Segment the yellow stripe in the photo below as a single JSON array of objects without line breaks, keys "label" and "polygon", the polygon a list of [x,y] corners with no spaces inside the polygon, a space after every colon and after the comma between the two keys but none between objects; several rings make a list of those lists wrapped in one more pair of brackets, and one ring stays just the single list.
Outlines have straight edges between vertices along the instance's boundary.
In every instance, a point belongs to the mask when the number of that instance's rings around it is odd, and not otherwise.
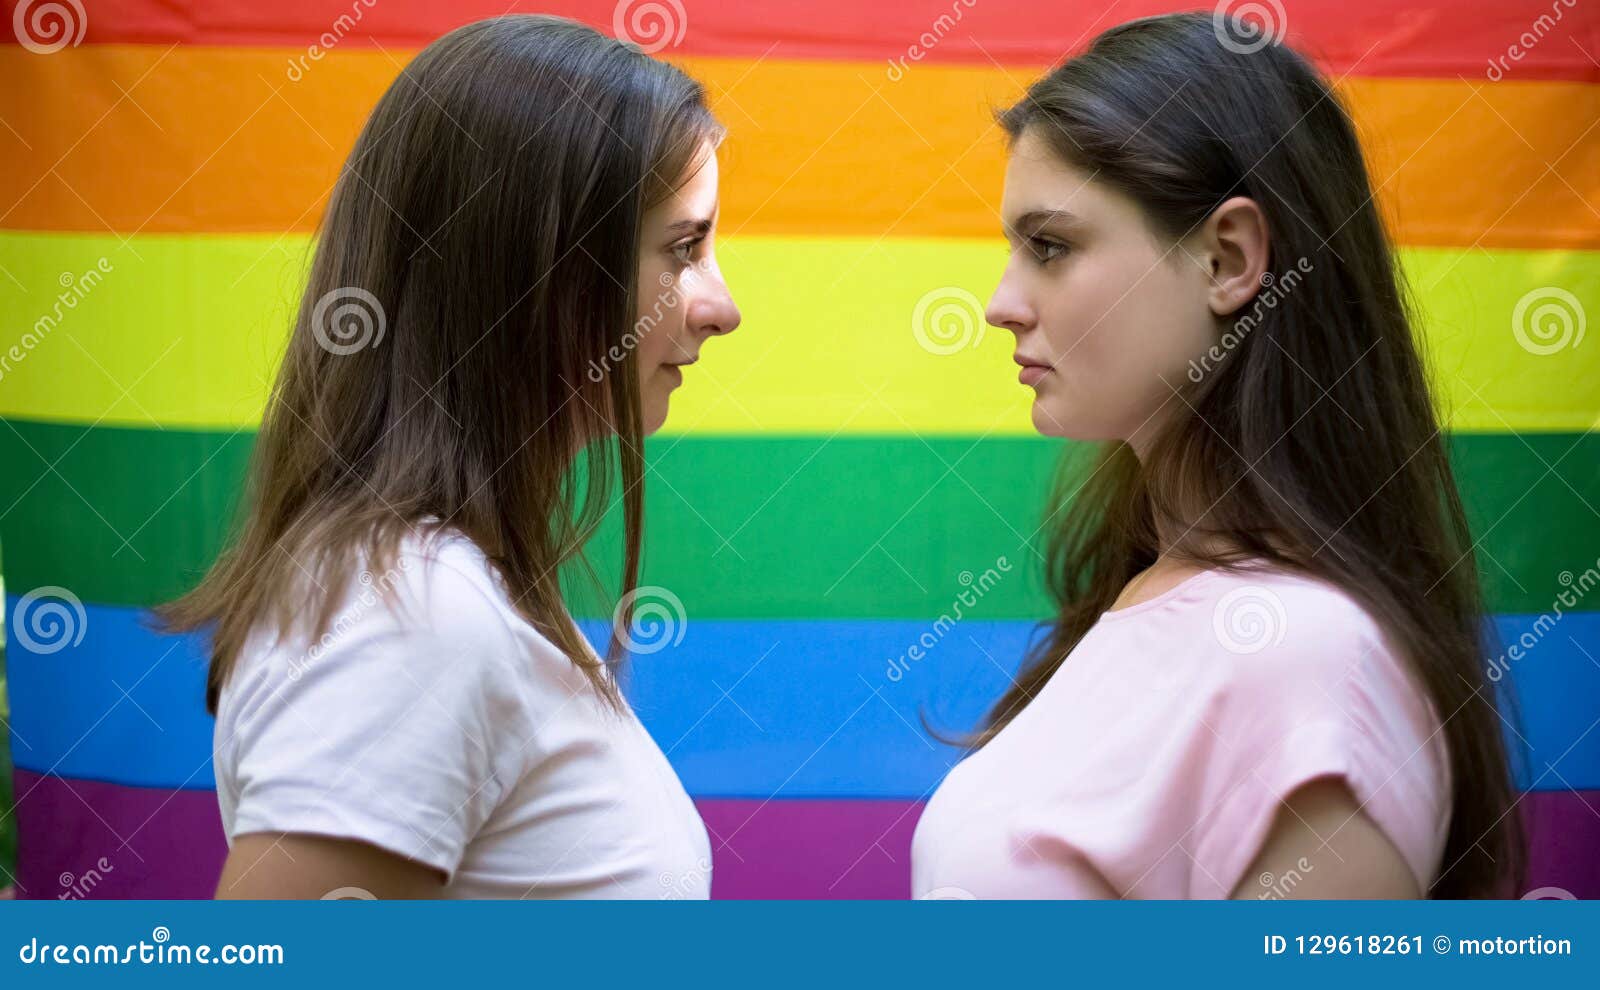
[{"label": "yellow stripe", "polygon": [[[942,288],[962,289],[982,303],[998,278],[1005,250],[998,240],[769,238],[752,236],[730,239],[719,252],[746,319],[740,331],[711,343],[675,399],[668,431],[704,433],[1028,433],[1028,392],[1015,384],[1009,335],[991,328],[954,354],[929,353],[912,332],[919,301],[930,314]],[[257,423],[292,315],[309,245],[308,236],[139,236],[124,243],[113,237],[7,232],[0,239],[0,308],[7,334],[0,342],[0,415],[59,421],[173,427],[233,428]],[[1537,324],[1543,300],[1572,312],[1552,288],[1572,294],[1584,319],[1600,313],[1600,253],[1412,248],[1401,253],[1423,311],[1425,336],[1440,398],[1455,430],[1587,430],[1600,420],[1600,340],[1556,348],[1559,324]],[[1512,318],[1523,298],[1524,335],[1516,334]]]}]

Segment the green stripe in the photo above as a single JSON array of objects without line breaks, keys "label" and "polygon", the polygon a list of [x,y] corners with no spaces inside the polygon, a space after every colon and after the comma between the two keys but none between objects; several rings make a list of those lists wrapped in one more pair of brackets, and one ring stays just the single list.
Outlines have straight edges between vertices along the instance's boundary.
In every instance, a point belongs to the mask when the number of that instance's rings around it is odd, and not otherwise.
[{"label": "green stripe", "polygon": [[[1027,579],[1001,581],[984,599],[987,618],[1026,618],[1045,614],[1037,557],[1028,547],[1060,445],[1041,438],[790,437],[661,437],[650,441],[645,581],[677,592],[693,616],[736,618],[887,618],[933,616],[950,609],[963,571],[980,573],[1003,554]],[[0,420],[0,528],[8,586],[16,592],[47,584],[67,587],[88,602],[144,606],[173,597],[199,577],[221,543],[254,434],[140,430]],[[1546,611],[1561,588],[1559,574],[1592,565],[1600,539],[1600,434],[1455,434],[1452,455],[1472,520],[1493,610],[1510,613]],[[597,563],[611,563],[615,531],[602,535],[595,548]]]}]

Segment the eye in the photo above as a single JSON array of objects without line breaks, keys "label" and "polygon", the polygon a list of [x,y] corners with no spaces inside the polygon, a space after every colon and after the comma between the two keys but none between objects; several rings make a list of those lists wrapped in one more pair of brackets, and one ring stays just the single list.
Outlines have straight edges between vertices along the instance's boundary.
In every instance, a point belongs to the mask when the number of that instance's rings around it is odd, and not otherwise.
[{"label": "eye", "polygon": [[681,242],[673,246],[670,250],[674,257],[681,262],[687,264],[693,261],[694,256],[700,246],[706,240],[703,236]]},{"label": "eye", "polygon": [[1058,241],[1040,237],[1033,237],[1028,239],[1027,244],[1029,252],[1038,263],[1044,264],[1057,258],[1066,253],[1069,249],[1067,245]]}]

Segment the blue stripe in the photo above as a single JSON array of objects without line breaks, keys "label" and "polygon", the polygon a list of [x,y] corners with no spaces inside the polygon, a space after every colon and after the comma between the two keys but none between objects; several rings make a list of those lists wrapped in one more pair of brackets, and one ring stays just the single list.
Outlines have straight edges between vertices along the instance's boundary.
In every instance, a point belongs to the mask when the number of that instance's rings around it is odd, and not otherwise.
[{"label": "blue stripe", "polygon": [[[689,621],[681,645],[633,661],[628,691],[645,722],[696,797],[831,797],[922,798],[960,754],[923,733],[922,720],[949,733],[969,728],[1006,685],[1032,631],[1029,623],[963,621],[895,679],[889,664],[932,629],[920,620],[719,621]],[[214,722],[203,709],[204,651],[198,637],[163,637],[146,628],[147,612],[119,607],[87,605],[82,642],[50,654],[29,648],[18,635],[13,594],[8,655],[14,762],[26,770],[140,786],[201,789],[214,787],[210,757]],[[1541,630],[1535,616],[1498,616],[1498,633],[1508,645],[1527,634],[1534,646],[1503,660],[1521,707],[1512,744],[1526,752],[1520,780],[1538,790],[1600,788],[1600,691],[1600,613],[1572,613]],[[604,635],[602,626],[587,624],[591,639]]]}]

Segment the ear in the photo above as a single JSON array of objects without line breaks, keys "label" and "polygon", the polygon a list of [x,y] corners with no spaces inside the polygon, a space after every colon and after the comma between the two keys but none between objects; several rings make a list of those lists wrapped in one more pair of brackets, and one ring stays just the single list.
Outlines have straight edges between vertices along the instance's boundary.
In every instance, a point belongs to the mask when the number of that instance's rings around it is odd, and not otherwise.
[{"label": "ear", "polygon": [[1268,267],[1270,247],[1266,218],[1258,203],[1247,197],[1235,196],[1218,205],[1202,227],[1199,262],[1206,267],[1210,282],[1208,304],[1216,316],[1227,316],[1250,302],[1261,288],[1261,279]]}]

